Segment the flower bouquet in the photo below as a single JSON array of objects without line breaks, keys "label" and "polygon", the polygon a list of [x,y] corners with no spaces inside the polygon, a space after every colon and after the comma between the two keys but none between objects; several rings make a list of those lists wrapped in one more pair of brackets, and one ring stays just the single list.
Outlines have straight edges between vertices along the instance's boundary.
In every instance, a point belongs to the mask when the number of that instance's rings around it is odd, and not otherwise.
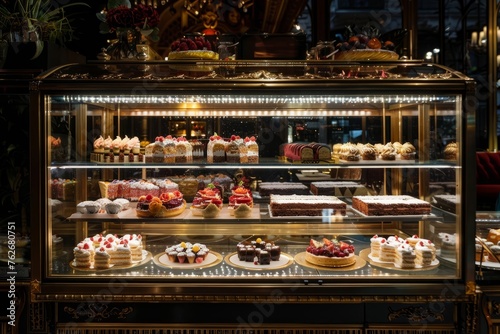
[{"label": "flower bouquet", "polygon": [[132,6],[129,0],[108,0],[107,9],[96,14],[101,23],[100,28],[101,33],[116,33],[116,39],[111,41],[111,45],[104,51],[112,57],[110,58],[119,59],[136,58],[138,55],[137,45],[144,44],[148,40],[155,42],[159,40],[158,30],[159,19],[159,15],[156,9],[150,6],[139,4]]}]

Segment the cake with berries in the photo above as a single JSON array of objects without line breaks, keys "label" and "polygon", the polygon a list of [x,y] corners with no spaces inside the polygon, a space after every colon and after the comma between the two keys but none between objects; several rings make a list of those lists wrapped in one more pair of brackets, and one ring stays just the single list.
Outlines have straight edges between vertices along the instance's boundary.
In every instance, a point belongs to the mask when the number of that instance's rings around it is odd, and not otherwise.
[{"label": "cake with berries", "polygon": [[259,162],[259,147],[255,137],[251,136],[252,137],[245,137],[244,142],[247,148],[247,151],[248,163],[255,164]]},{"label": "cake with berries", "polygon": [[407,238],[403,238],[396,235],[390,236],[386,238],[375,235],[370,239],[370,259],[376,262],[380,262],[392,264],[397,268],[405,269],[422,268],[432,266],[436,258],[436,247],[432,241],[427,239],[421,238],[416,235]]},{"label": "cake with berries", "polygon": [[206,245],[198,243],[184,242],[176,244],[167,246],[165,250],[165,254],[170,262],[179,263],[202,263],[206,258],[210,251]]},{"label": "cake with berries", "polygon": [[251,209],[253,206],[253,199],[251,190],[247,188],[241,184],[234,187],[231,191],[231,195],[229,198],[228,208],[230,215],[233,215],[237,218],[241,218],[248,217],[251,213]]},{"label": "cake with berries", "polygon": [[223,205],[222,197],[220,191],[214,184],[210,183],[208,186],[202,189],[198,190],[193,199],[190,209],[191,213],[195,216],[202,216],[205,218],[213,218],[217,217],[221,210]]},{"label": "cake with berries", "polygon": [[221,137],[216,134],[210,137],[207,146],[207,163],[220,163],[226,161],[226,148],[227,142]]},{"label": "cake with berries", "polygon": [[97,234],[86,238],[77,244],[73,251],[74,255],[73,265],[78,268],[108,269],[114,266],[123,266],[130,265],[142,261],[144,257],[142,242],[142,236],[135,234],[127,234],[121,237],[111,234],[104,235]]},{"label": "cake with berries", "polygon": [[218,60],[219,56],[216,52],[212,51],[212,45],[204,37],[200,35],[201,36],[194,36],[193,38],[183,37],[175,41],[171,45],[171,50],[168,55],[168,60],[191,60],[189,59],[198,60]]},{"label": "cake with berries", "polygon": [[355,250],[354,246],[346,242],[335,240],[337,239],[331,239],[323,238],[322,241],[311,239],[309,245],[306,250],[305,260],[312,264],[325,267],[343,267],[352,265],[356,263],[356,258],[354,252]]},{"label": "cake with berries", "polygon": [[161,218],[176,216],[184,212],[186,206],[186,202],[183,198],[183,194],[179,191],[173,191],[171,192],[163,193],[158,197],[150,195],[140,197],[136,207],[136,216],[146,218],[152,217]]},{"label": "cake with berries", "polygon": [[410,244],[403,243],[397,246],[395,253],[395,260],[394,262],[396,267],[404,269],[410,269],[415,268],[415,262],[416,256],[414,248],[409,245]]},{"label": "cake with berries", "polygon": [[248,149],[244,142],[240,137],[236,135],[232,135],[229,141],[225,147],[226,162],[231,163],[248,163]]},{"label": "cake with berries", "polygon": [[175,163],[188,163],[193,161],[193,148],[190,142],[184,137],[178,137],[175,141]]},{"label": "cake with berries", "polygon": [[348,26],[345,35],[345,40],[338,42],[335,46],[337,50],[334,56],[334,60],[348,61],[371,60],[397,60],[400,56],[394,51],[395,45],[393,41],[381,39],[380,33],[379,29],[369,24],[362,26]]},{"label": "cake with berries", "polygon": [[82,268],[90,268],[92,260],[92,257],[91,252],[88,246],[87,247],[87,248],[76,246],[73,251],[74,261],[73,263],[75,267]]},{"label": "cake with berries", "polygon": [[94,268],[97,269],[106,269],[110,268],[110,259],[111,257],[104,247],[100,247],[96,249],[94,257]]}]

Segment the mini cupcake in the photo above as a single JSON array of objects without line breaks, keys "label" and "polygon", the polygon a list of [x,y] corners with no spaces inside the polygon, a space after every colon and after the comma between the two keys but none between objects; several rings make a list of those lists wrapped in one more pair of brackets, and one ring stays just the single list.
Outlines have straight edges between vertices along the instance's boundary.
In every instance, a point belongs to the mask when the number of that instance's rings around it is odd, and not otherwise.
[{"label": "mini cupcake", "polygon": [[177,262],[177,258],[178,252],[174,250],[172,250],[167,253],[167,254],[169,261],[173,262]]},{"label": "mini cupcake", "polygon": [[184,251],[177,253],[177,259],[179,263],[184,263],[186,259],[186,253]]},{"label": "mini cupcake", "polygon": [[197,253],[197,257],[203,259],[201,260],[205,260],[207,255],[207,253],[205,251],[201,250]]},{"label": "mini cupcake", "polygon": [[195,261],[196,255],[192,252],[190,252],[186,254],[187,259],[190,264],[194,263]]}]

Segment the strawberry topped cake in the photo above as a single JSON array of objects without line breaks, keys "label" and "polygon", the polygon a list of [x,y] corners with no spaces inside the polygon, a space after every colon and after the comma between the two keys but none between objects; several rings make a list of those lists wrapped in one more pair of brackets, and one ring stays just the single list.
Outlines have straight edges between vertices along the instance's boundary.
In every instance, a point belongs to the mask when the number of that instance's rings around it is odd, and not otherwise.
[{"label": "strawberry topped cake", "polygon": [[216,133],[210,137],[207,146],[207,163],[218,163],[226,161],[226,147],[228,142],[224,140],[220,135],[219,137]]},{"label": "strawberry topped cake", "polygon": [[136,209],[136,213],[138,217],[154,217],[158,218],[171,217],[176,216],[180,214],[184,211],[186,206],[186,202],[183,198],[183,194],[179,191],[173,191],[169,192],[163,193],[158,197],[150,195],[140,197]]},{"label": "strawberry topped cake", "polygon": [[241,181],[238,186],[236,186],[231,190],[232,194],[229,198],[229,202],[228,207],[230,215],[234,215],[236,218],[240,218],[247,217],[251,214],[251,209],[253,206],[253,199],[251,190],[243,186]]},{"label": "strawberry topped cake", "polygon": [[202,216],[206,218],[214,218],[220,213],[223,204],[220,190],[214,186],[211,182],[208,186],[203,189],[197,191],[190,209],[194,216]]},{"label": "strawberry topped cake", "polygon": [[171,45],[171,50],[168,55],[168,60],[202,59],[209,60],[218,60],[219,54],[213,51],[212,50],[212,46],[208,40],[203,36],[194,36],[193,38],[183,37],[174,41]]},{"label": "strawberry topped cake", "polygon": [[322,241],[311,239],[309,245],[306,250],[305,260],[310,263],[315,265],[327,267],[343,267],[352,265],[356,263],[356,258],[354,253],[355,249],[353,245],[346,242],[335,240],[337,239],[331,239],[323,238]]},{"label": "strawberry topped cake", "polygon": [[254,136],[250,136],[252,137],[245,137],[244,142],[247,148],[247,157],[248,163],[259,163],[259,147]]},{"label": "strawberry topped cake", "polygon": [[229,142],[226,146],[225,150],[226,156],[226,161],[232,163],[248,163],[248,149],[244,142],[240,137],[236,135],[232,135]]}]

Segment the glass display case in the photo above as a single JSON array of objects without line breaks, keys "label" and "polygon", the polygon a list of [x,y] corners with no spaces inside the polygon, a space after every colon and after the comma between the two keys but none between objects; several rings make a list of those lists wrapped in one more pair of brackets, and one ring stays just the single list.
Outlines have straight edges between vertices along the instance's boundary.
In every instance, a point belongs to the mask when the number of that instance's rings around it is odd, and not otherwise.
[{"label": "glass display case", "polygon": [[[395,300],[403,295],[406,301],[446,300],[444,289],[453,281],[453,300],[466,300],[475,293],[474,266],[474,223],[475,212],[474,153],[475,81],[446,67],[414,61],[384,62],[259,61],[187,62],[95,63],[58,67],[40,76],[31,86],[32,185],[35,196],[32,207],[33,246],[40,258],[32,264],[35,300],[74,300],[83,295],[105,294],[111,299],[170,300],[254,301],[260,298],[299,302],[303,299],[320,303],[335,300]],[[128,281],[118,293],[102,293],[111,279]],[[119,252],[133,253],[139,245],[141,251],[131,260],[117,260]],[[241,191],[247,200],[230,206]]]}]

